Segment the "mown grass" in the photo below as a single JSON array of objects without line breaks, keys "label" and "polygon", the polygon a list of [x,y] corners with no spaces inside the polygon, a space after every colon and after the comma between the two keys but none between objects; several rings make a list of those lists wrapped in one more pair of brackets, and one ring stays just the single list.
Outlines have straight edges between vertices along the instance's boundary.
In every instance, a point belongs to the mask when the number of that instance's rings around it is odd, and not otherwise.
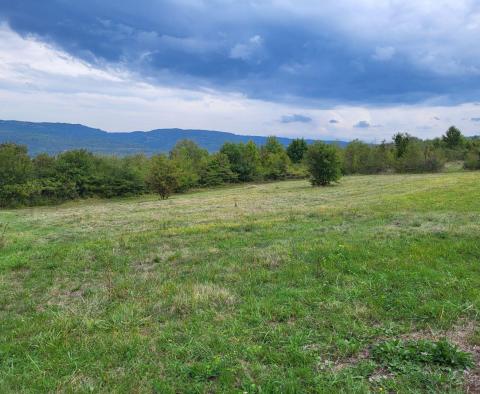
[{"label": "mown grass", "polygon": [[241,186],[181,195],[164,202],[152,196],[135,199],[75,202],[58,207],[35,208],[0,212],[0,223],[8,225],[0,252],[0,392],[7,392],[227,392],[270,393],[325,392],[462,392],[467,390],[462,370],[439,371],[427,365],[398,374],[384,374],[374,358],[357,356],[380,342],[425,332],[451,330],[466,324],[477,327],[480,302],[480,173],[451,173],[434,175],[349,176],[333,187],[313,188],[303,181]]}]

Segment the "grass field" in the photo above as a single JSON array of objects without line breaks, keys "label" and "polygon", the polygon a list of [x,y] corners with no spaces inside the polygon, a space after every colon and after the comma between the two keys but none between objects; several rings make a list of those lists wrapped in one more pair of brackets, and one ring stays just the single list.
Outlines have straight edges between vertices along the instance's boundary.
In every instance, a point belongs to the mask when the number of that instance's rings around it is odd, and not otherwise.
[{"label": "grass field", "polygon": [[175,196],[166,202],[150,197],[112,201],[86,201],[51,207],[0,212],[0,223],[8,226],[0,242],[0,392],[140,392],[179,393],[212,392],[282,393],[321,392],[460,392],[480,390],[478,368],[469,372],[427,363],[382,364],[381,358],[372,355],[371,348],[394,339],[433,341],[444,336],[475,356],[478,367],[480,292],[480,173],[446,173],[435,175],[402,175],[346,177],[335,187],[313,188],[304,181],[239,186]]}]

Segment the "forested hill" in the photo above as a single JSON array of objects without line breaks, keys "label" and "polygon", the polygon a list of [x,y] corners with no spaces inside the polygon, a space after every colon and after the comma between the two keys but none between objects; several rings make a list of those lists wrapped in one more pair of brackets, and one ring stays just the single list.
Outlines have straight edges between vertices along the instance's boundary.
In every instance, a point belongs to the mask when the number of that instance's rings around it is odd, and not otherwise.
[{"label": "forested hill", "polygon": [[[186,139],[192,140],[202,147],[212,152],[217,151],[226,142],[236,142],[234,143],[253,141],[258,145],[263,145],[267,137],[237,135],[225,132],[202,130],[160,129],[144,132],[140,131],[128,132],[109,132],[77,124],[53,123],[40,123],[0,120],[0,143],[11,142],[27,146],[31,155],[45,153],[54,154],[68,150],[84,148],[95,153],[123,155],[142,153],[149,155],[157,153],[170,151],[179,140]],[[289,144],[292,139],[284,138],[279,138],[280,142],[285,145]],[[343,146],[347,143],[342,141],[325,141],[329,143],[337,143]]]}]

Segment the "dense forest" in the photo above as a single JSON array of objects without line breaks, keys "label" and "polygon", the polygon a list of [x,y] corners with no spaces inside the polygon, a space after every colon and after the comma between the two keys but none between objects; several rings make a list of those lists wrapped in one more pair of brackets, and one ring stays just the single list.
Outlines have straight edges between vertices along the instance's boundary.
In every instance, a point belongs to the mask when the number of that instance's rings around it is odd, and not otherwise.
[{"label": "dense forest", "polygon": [[405,133],[397,133],[389,143],[385,141],[378,145],[369,144],[356,140],[344,148],[320,143],[309,144],[303,139],[294,139],[286,149],[275,137],[269,137],[264,145],[258,147],[254,142],[242,143],[225,143],[218,152],[211,154],[191,141],[185,140],[178,142],[168,155],[161,154],[150,157],[140,154],[124,157],[95,155],[85,150],[72,150],[56,155],[41,154],[30,157],[26,147],[11,143],[0,144],[0,207],[28,206],[57,203],[78,198],[130,196],[154,192],[167,199],[172,193],[181,193],[193,188],[210,187],[233,183],[289,179],[310,177],[313,185],[325,185],[338,179],[340,175],[437,172],[443,169],[447,161],[462,161],[465,169],[471,170],[480,169],[480,138],[465,138],[457,128],[451,127],[442,137],[431,140],[422,140]]}]

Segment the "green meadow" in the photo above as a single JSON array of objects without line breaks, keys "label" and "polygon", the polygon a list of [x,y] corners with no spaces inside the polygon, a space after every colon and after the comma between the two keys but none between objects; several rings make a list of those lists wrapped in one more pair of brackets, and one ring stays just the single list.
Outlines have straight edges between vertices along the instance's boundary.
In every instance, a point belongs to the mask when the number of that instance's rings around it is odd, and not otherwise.
[{"label": "green meadow", "polygon": [[162,201],[155,196],[113,200],[84,200],[58,206],[0,211],[0,392],[266,393],[473,392],[480,389],[479,357],[480,265],[480,172],[450,172],[431,175],[348,176],[332,187],[312,188],[307,181],[249,184],[187,193]]}]

